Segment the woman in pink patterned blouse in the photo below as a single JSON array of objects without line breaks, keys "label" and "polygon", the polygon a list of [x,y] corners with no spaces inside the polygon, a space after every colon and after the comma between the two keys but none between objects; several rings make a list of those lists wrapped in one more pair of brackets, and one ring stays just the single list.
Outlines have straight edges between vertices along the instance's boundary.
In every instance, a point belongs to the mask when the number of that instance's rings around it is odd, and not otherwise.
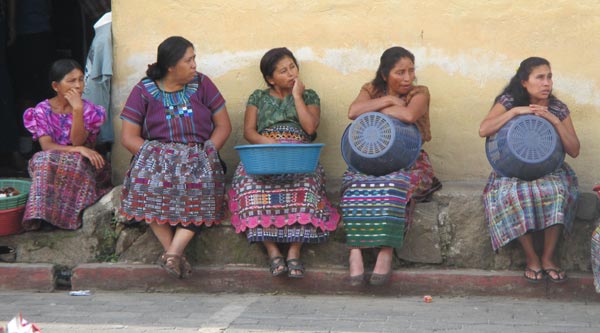
[{"label": "woman in pink patterned blouse", "polygon": [[49,76],[52,88],[56,92],[56,96],[41,102],[34,107],[26,110],[24,114],[24,125],[33,134],[33,139],[39,141],[42,151],[35,154],[29,162],[29,171],[32,183],[22,225],[27,230],[39,229],[42,223],[65,229],[78,229],[81,225],[82,211],[96,201],[110,189],[110,166],[99,153],[93,149],[96,137],[106,116],[105,109],[81,98],[84,86],[82,66],[72,59],[60,59],[51,66]]}]

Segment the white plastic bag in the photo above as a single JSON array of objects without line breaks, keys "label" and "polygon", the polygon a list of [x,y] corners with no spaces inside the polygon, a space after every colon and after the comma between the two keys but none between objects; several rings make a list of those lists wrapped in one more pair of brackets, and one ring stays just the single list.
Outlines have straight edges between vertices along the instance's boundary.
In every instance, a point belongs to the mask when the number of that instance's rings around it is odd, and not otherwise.
[{"label": "white plastic bag", "polygon": [[19,315],[14,317],[7,325],[7,333],[43,333],[35,324],[29,322],[21,316],[20,312]]}]

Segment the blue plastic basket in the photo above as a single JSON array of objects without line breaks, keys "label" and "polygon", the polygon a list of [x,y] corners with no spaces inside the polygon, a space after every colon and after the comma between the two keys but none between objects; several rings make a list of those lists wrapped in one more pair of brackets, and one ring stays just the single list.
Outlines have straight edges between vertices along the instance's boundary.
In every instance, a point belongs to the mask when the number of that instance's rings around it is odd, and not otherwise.
[{"label": "blue plastic basket", "polygon": [[238,152],[247,174],[267,175],[272,174],[301,173],[311,173],[315,172],[319,159],[321,149],[325,144],[257,144],[253,145],[243,145],[234,147]]},{"label": "blue plastic basket", "polygon": [[357,117],[346,129],[341,140],[341,149],[343,158],[350,169],[371,175],[379,176],[403,169],[412,167],[420,153],[422,143],[420,132],[414,124],[406,124],[397,119],[378,112],[370,112]]},{"label": "blue plastic basket", "polygon": [[560,139],[553,125],[545,119],[534,115],[521,115],[510,120],[494,135],[486,138],[486,155],[493,169],[500,175],[506,177],[514,177],[529,181],[542,177],[561,167],[565,157],[565,153]]}]

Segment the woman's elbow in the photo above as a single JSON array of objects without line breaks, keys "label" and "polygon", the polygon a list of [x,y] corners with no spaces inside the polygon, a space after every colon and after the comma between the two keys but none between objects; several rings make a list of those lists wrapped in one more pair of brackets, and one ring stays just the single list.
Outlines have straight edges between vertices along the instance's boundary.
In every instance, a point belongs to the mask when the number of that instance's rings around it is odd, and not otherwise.
[{"label": "woman's elbow", "polygon": [[121,136],[121,144],[124,148],[129,149],[130,146],[133,141],[133,136],[125,131],[122,131]]},{"label": "woman's elbow", "polygon": [[244,129],[243,132],[243,136],[246,141],[251,142],[252,132],[252,131],[248,129]]},{"label": "woman's elbow", "polygon": [[573,149],[572,148],[569,152],[568,150],[567,153],[570,157],[574,158],[578,157],[578,156],[580,152],[580,150],[578,146],[577,148]]},{"label": "woman's elbow", "polygon": [[479,136],[483,138],[488,137],[494,134],[493,130],[488,126],[484,123],[481,123],[479,129]]},{"label": "woman's elbow", "polygon": [[307,134],[312,136],[313,135],[316,133],[319,125],[319,121],[318,120],[316,121],[305,129],[305,131]]},{"label": "woman's elbow", "polygon": [[483,130],[485,129],[480,128],[478,133],[481,138],[484,138],[488,136],[486,131]]},{"label": "woman's elbow", "polygon": [[73,141],[72,141],[71,145],[74,146],[83,146],[85,144],[85,140],[75,140]]},{"label": "woman's elbow", "polygon": [[231,123],[227,122],[229,123],[224,124],[221,129],[223,133],[226,137],[229,137],[232,131],[232,128]]},{"label": "woman's elbow", "polygon": [[353,105],[351,105],[348,110],[348,118],[351,120],[355,120],[359,115],[356,109],[356,108],[353,107]]},{"label": "woman's elbow", "polygon": [[408,113],[404,115],[402,120],[407,123],[412,124],[416,123],[421,116],[420,115],[416,115],[412,113]]}]

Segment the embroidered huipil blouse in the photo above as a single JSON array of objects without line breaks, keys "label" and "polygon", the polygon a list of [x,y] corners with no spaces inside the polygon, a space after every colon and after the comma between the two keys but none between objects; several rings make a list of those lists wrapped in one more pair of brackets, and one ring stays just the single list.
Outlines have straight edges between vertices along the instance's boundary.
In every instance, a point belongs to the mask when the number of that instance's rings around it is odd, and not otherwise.
[{"label": "embroidered huipil blouse", "polygon": [[[265,129],[269,128],[275,125],[289,125],[302,129],[295,106],[293,96],[289,95],[282,99],[270,95],[268,88],[264,90],[255,90],[249,98],[247,105],[251,105],[256,106],[258,110],[257,123],[257,132],[260,133]],[[311,89],[306,89],[303,94],[302,98],[306,105],[315,105],[320,106],[320,99],[316,92]]]},{"label": "embroidered huipil blouse", "polygon": [[198,72],[194,79],[187,84],[183,89],[175,92],[166,92],[159,88],[155,82],[148,78],[144,78],[134,87],[127,100],[120,118],[138,125],[142,127],[142,137],[147,140],[155,140],[166,143],[172,142],[179,143],[203,143],[210,138],[213,128],[212,115],[220,111],[225,105],[225,100],[215,85],[208,77]]}]

